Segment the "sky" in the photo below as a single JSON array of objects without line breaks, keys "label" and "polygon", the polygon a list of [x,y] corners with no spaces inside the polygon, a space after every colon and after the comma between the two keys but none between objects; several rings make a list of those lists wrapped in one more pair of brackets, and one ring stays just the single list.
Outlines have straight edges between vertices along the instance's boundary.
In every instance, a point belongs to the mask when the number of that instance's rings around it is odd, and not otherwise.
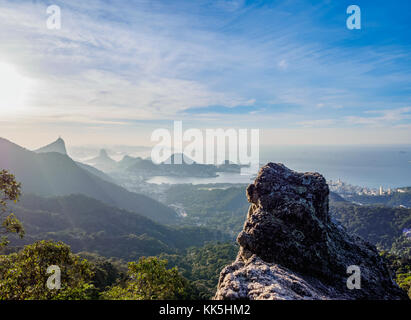
[{"label": "sky", "polygon": [[[55,140],[60,134],[69,145],[102,144],[151,145],[150,134],[157,128],[172,128],[174,120],[182,120],[184,128],[233,128],[260,129],[260,143],[266,144],[409,144],[411,133],[411,1],[378,1],[342,0],[313,1],[291,0],[282,1],[206,0],[138,0],[38,1],[0,0],[0,136],[32,149]],[[353,3],[361,8],[361,30],[349,30],[346,25],[347,7]],[[47,29],[47,8],[51,4],[61,8],[61,30]]]}]

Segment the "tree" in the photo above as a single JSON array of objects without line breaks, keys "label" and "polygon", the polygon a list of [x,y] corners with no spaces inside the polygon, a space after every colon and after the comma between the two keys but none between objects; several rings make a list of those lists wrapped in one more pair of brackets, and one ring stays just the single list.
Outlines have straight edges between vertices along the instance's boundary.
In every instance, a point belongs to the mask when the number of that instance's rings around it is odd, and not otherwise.
[{"label": "tree", "polygon": [[167,299],[174,300],[190,298],[193,293],[190,285],[186,279],[179,273],[177,268],[167,269],[167,260],[161,260],[156,257],[141,257],[138,262],[130,262],[128,266],[128,272],[129,280],[122,286],[115,286],[101,296],[105,299],[116,300],[165,300]]},{"label": "tree", "polygon": [[[47,241],[42,240],[30,245],[25,246],[24,249],[16,253],[0,256],[0,300],[5,300],[62,299],[66,300],[81,299],[88,299],[92,297],[93,291],[93,286],[89,283],[93,275],[91,266],[87,260],[83,260],[71,253],[69,246],[61,242]],[[59,266],[61,273],[61,289],[49,289],[47,286],[47,281],[51,274],[46,273],[49,266]]]},{"label": "tree", "polygon": [[411,300],[411,239],[404,234],[396,239],[392,246],[390,251],[382,251],[381,255],[386,259],[396,281],[400,288],[407,292]]},{"label": "tree", "polygon": [[160,256],[161,259],[167,259],[169,267],[173,266],[177,266],[182,275],[192,283],[196,288],[199,293],[198,299],[211,299],[215,294],[221,270],[227,265],[231,264],[235,259],[238,252],[238,246],[233,243],[209,243],[202,247],[193,247],[177,254],[170,254],[162,253]]},{"label": "tree", "polygon": [[399,286],[406,292],[407,292],[410,299],[411,299],[411,273],[404,273],[402,274],[397,274],[396,281]]},{"label": "tree", "polygon": [[[0,234],[14,233],[18,234],[21,238],[24,236],[24,229],[20,221],[19,221],[11,211],[7,216],[7,201],[12,201],[16,202],[21,194],[21,184],[16,182],[14,175],[5,170],[0,170],[0,221],[1,225],[0,230]],[[0,249],[8,244],[8,240],[6,236],[2,236],[0,240]]]}]

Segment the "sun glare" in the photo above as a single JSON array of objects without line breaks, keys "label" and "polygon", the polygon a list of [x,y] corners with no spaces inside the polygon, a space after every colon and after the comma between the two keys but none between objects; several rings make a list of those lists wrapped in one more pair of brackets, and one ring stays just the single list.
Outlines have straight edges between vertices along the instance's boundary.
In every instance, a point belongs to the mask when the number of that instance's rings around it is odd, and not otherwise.
[{"label": "sun glare", "polygon": [[4,63],[0,62],[0,114],[4,115],[7,114],[12,114],[22,110],[25,106],[26,99],[29,85],[28,79],[21,75],[17,72],[14,66]]}]

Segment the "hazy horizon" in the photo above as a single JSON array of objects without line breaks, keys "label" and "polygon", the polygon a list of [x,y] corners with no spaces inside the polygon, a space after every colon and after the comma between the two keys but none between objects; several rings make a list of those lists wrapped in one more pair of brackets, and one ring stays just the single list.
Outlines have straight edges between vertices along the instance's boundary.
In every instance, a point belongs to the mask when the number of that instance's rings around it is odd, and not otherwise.
[{"label": "hazy horizon", "polygon": [[[0,35],[2,42],[0,49],[0,136],[30,148],[39,147],[52,141],[61,134],[70,145],[93,144],[106,144],[150,145],[150,133],[157,128],[171,128],[173,120],[182,120],[184,128],[259,128],[261,144],[321,145],[334,144],[408,144],[411,136],[411,63],[411,41],[408,34],[411,24],[407,14],[411,8],[408,2],[356,1],[363,15],[361,30],[350,30],[346,28],[347,4],[342,2],[322,1],[312,4],[306,1],[257,1],[250,3],[242,0],[196,1],[126,1],[120,6],[108,1],[96,0],[81,3],[53,1],[61,10],[61,29],[51,30],[46,27],[48,1],[16,1],[0,0]],[[396,12],[396,23],[386,18],[386,12]]]},{"label": "hazy horizon", "polygon": [[[120,148],[122,147],[127,148],[131,147],[142,148],[149,150],[157,143],[149,140],[142,140],[149,143],[144,144],[132,143],[107,143],[103,141],[99,141],[94,143],[72,143],[71,140],[62,135],[52,136],[50,140],[47,137],[37,140],[30,139],[30,142],[23,139],[12,139],[9,137],[14,135],[12,134],[8,136],[0,136],[0,137],[29,150],[35,150],[54,142],[59,138],[61,138],[65,141],[67,149],[76,148],[90,148],[94,149],[115,148]],[[260,149],[282,147],[301,147],[303,148],[316,147],[380,147],[384,148],[387,147],[397,148],[404,147],[411,147],[411,143],[372,143],[361,142],[357,143],[317,143],[319,144],[311,143],[304,144],[300,143],[288,143],[266,144],[260,144]]]}]

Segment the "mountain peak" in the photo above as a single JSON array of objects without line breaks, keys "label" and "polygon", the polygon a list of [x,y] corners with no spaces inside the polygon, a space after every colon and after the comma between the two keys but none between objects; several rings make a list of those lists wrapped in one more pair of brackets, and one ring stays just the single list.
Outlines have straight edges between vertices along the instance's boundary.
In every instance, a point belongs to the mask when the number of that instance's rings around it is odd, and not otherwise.
[{"label": "mountain peak", "polygon": [[93,166],[98,169],[104,172],[106,172],[113,171],[117,166],[117,162],[109,156],[106,150],[104,149],[100,149],[99,155],[94,158],[87,160],[86,163]]},{"label": "mountain peak", "polygon": [[162,163],[171,164],[192,164],[196,162],[193,160],[185,154],[183,153],[174,153],[165,161]]},{"label": "mountain peak", "polygon": [[59,136],[58,139],[51,143],[34,151],[34,152],[38,153],[42,153],[55,152],[65,155],[67,155],[67,153],[65,143],[63,139]]},{"label": "mountain peak", "polygon": [[99,153],[99,157],[107,158],[109,157],[107,151],[105,149],[101,149]]}]

